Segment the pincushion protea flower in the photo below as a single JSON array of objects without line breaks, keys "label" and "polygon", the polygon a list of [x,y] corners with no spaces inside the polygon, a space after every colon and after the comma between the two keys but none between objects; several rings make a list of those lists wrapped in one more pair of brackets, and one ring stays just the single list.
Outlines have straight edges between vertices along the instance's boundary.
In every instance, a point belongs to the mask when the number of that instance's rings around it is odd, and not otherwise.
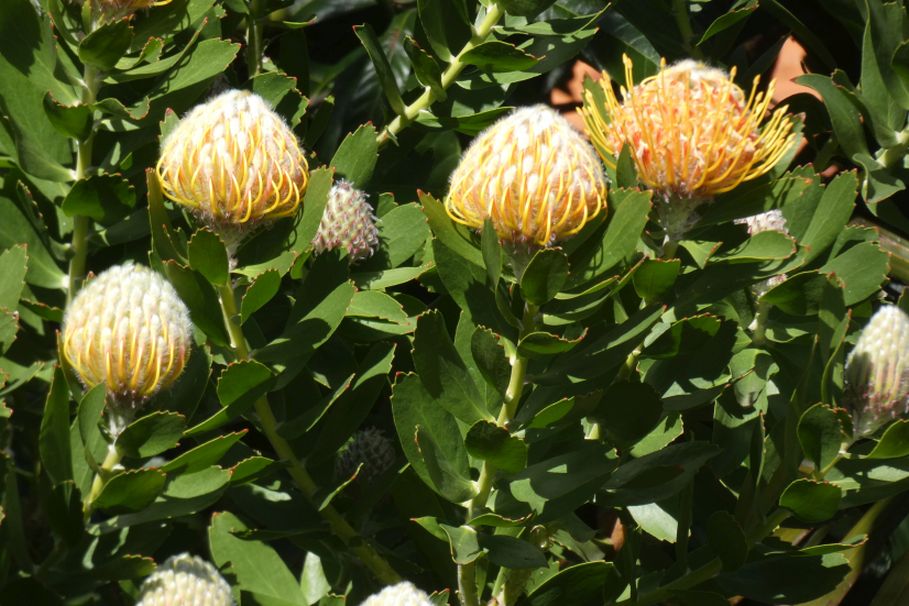
[{"label": "pincushion protea flower", "polygon": [[409,582],[402,582],[397,584],[387,587],[378,593],[371,596],[361,603],[361,606],[432,606],[429,596]]},{"label": "pincushion protea flower", "polygon": [[548,106],[538,105],[519,109],[490,126],[476,137],[452,175],[449,194],[445,203],[447,212],[453,220],[473,228],[481,228],[487,218],[491,219],[500,240],[546,246],[575,234],[605,207],[606,183],[602,168],[593,149],[567,121]]},{"label": "pincushion protea flower", "polygon": [[168,559],[151,575],[143,582],[136,606],[230,606],[234,604],[230,587],[212,564],[196,556],[185,553]]},{"label": "pincushion protea flower", "polygon": [[589,135],[606,163],[612,167],[626,142],[630,147],[640,181],[667,197],[708,199],[769,171],[790,148],[795,140],[792,121],[786,114],[786,105],[776,109],[762,127],[761,122],[767,114],[774,87],[772,80],[766,92],[757,92],[759,78],[755,78],[749,95],[733,82],[736,71],[734,67],[728,73],[691,60],[685,60],[667,67],[664,59],[659,73],[633,86],[631,58],[623,56],[627,89],[621,86],[622,102],[618,101],[607,72],[599,82],[606,107],[597,107],[596,96],[589,89],[585,94],[585,104],[581,111]]},{"label": "pincushion protea flower", "polygon": [[868,435],[888,421],[909,414],[909,315],[894,305],[885,305],[878,310],[863,329],[854,348],[848,357],[845,368],[845,397],[853,412],[854,431],[856,435]]},{"label": "pincushion protea flower", "polygon": [[248,91],[230,90],[194,108],[163,141],[157,172],[165,195],[176,202],[187,207],[202,221],[225,236],[235,231],[248,231],[257,224],[295,215],[298,210],[308,182],[308,165],[296,138],[290,129],[262,98]]},{"label": "pincushion protea flower", "polygon": [[103,272],[85,286],[67,308],[64,316],[62,344],[64,356],[84,384],[90,388],[103,383],[115,401],[136,404],[173,383],[182,372],[190,354],[192,330],[188,309],[169,282],[149,268],[128,263],[113,267]]},{"label": "pincushion protea flower", "polygon": [[342,180],[332,186],[317,233],[313,240],[314,249],[317,254],[330,250],[342,248],[347,250],[351,263],[371,257],[379,245],[378,230],[376,226],[376,219],[365,193],[353,187],[352,183]]}]

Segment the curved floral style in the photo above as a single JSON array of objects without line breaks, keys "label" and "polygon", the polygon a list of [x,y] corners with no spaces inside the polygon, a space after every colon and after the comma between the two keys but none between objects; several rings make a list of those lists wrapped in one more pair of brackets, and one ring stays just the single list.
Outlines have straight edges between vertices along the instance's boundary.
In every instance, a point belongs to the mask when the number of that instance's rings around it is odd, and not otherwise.
[{"label": "curved floral style", "polygon": [[452,176],[450,189],[445,204],[448,214],[453,220],[479,230],[487,218],[491,220],[499,237],[504,241],[548,246],[575,234],[605,207],[606,183],[602,168],[592,148],[568,122],[548,106],[539,105],[518,109],[480,133],[469,147]]}]

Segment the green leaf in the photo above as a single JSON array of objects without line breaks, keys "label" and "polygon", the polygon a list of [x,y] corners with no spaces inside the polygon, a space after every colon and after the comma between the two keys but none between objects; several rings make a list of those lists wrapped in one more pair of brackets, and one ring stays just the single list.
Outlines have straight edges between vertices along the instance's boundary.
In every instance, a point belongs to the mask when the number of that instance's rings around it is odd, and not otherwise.
[{"label": "green leaf", "polygon": [[482,419],[492,420],[492,416],[484,407],[484,401],[466,366],[454,346],[445,326],[444,319],[438,311],[430,311],[421,315],[417,320],[412,353],[415,367],[424,388],[429,395],[434,406],[440,406],[465,423],[471,424]]},{"label": "green leaf", "polygon": [[214,563],[219,567],[228,566],[245,592],[249,592],[260,606],[309,606],[309,602],[297,580],[274,549],[261,541],[240,539],[239,535],[247,531],[248,527],[230,512],[218,512],[213,515],[208,533],[210,549]]},{"label": "green leaf", "polygon": [[87,216],[94,220],[107,224],[121,220],[134,209],[136,202],[135,190],[127,180],[115,175],[92,175],[87,178],[76,182],[63,201],[61,209],[68,217]]},{"label": "green leaf", "polygon": [[594,414],[601,422],[601,426],[610,440],[623,447],[630,447],[649,434],[656,426],[662,414],[662,401],[654,389],[648,385],[634,382],[618,382],[609,387]]},{"label": "green leaf", "polygon": [[275,270],[267,270],[254,279],[242,296],[240,308],[240,320],[241,324],[246,322],[252,315],[270,301],[277,293],[280,287],[281,281],[281,276],[279,272]]},{"label": "green leaf", "polygon": [[430,234],[425,215],[417,204],[412,203],[397,206],[382,216],[377,224],[381,245],[375,256],[380,259],[387,256],[387,260],[383,259],[387,267],[397,267],[412,257],[421,250]]},{"label": "green leaf", "polygon": [[476,421],[467,434],[465,440],[465,445],[469,454],[474,457],[487,461],[496,468],[508,473],[516,473],[525,467],[527,459],[527,445],[519,438],[511,435],[507,429],[489,421]]},{"label": "green leaf", "polygon": [[321,563],[320,557],[312,552],[307,552],[304,561],[300,582],[302,591],[306,597],[306,604],[315,604],[330,593],[331,589],[331,584],[327,579]]},{"label": "green leaf", "polygon": [[370,24],[363,24],[352,28],[364,47],[375,69],[381,87],[394,113],[398,115],[404,114],[405,106],[391,66],[385,53]]},{"label": "green leaf", "polygon": [[491,220],[487,218],[484,223],[481,235],[481,250],[489,281],[490,288],[496,289],[501,277],[503,257],[503,251],[493,224]]},{"label": "green leaf", "polygon": [[587,328],[580,335],[574,338],[565,338],[548,332],[538,331],[530,333],[522,337],[518,344],[518,350],[521,355],[534,356],[540,356],[555,355],[566,352],[571,350],[583,341],[587,334]]},{"label": "green leaf", "polygon": [[78,50],[79,58],[85,63],[101,70],[108,70],[115,66],[120,59],[129,48],[133,38],[133,31],[129,24],[129,19],[128,18],[105,24],[89,33],[80,43]]},{"label": "green leaf", "polygon": [[431,89],[434,95],[439,102],[444,101],[447,95],[441,81],[441,68],[431,54],[422,49],[411,36],[406,36],[404,42],[404,48],[413,66],[415,75],[421,84]]},{"label": "green leaf", "polygon": [[28,263],[27,245],[22,244],[12,246],[0,254],[0,275],[4,276],[0,284],[0,309],[11,311],[17,310],[24,286],[27,273]]},{"label": "green leaf", "polygon": [[680,272],[681,263],[679,259],[662,260],[658,259],[646,259],[636,270],[632,279],[635,290],[644,301],[649,303],[660,298],[671,290]]},{"label": "green leaf", "polygon": [[614,600],[621,594],[626,584],[614,563],[600,560],[573,565],[561,570],[530,591],[526,601],[529,606],[566,606],[570,604],[591,604]]},{"label": "green leaf", "polygon": [[707,536],[710,547],[723,564],[723,570],[734,570],[740,567],[746,562],[749,549],[745,534],[743,530],[733,515],[720,509],[711,515],[707,523]]},{"label": "green leaf", "polygon": [[115,446],[120,452],[130,457],[145,458],[151,457],[169,450],[177,445],[185,427],[186,418],[182,414],[164,411],[155,411],[129,424],[117,438]]},{"label": "green leaf", "polygon": [[824,297],[831,286],[835,288],[839,287],[836,283],[831,281],[831,276],[814,272],[804,272],[791,277],[766,293],[761,300],[780,309],[789,314],[801,316],[809,316],[816,315],[823,305]]},{"label": "green leaf", "polygon": [[555,3],[555,0],[500,0],[502,6],[508,14],[513,15],[532,17],[537,15]]},{"label": "green leaf", "polygon": [[164,491],[150,505],[135,513],[124,514],[110,520],[105,524],[115,528],[129,527],[153,521],[184,517],[192,515],[204,510],[216,502],[227,488],[231,475],[229,471],[216,467],[209,467],[202,470],[169,478]]},{"label": "green leaf", "polygon": [[851,216],[855,203],[858,181],[855,172],[846,172],[835,177],[826,187],[806,229],[800,234],[793,232],[801,246],[799,254],[786,268],[799,266],[809,262],[821,255],[836,239]]},{"label": "green leaf", "polygon": [[696,46],[700,46],[705,42],[711,38],[733,27],[749,17],[759,6],[758,0],[749,0],[743,5],[738,2],[734,8],[724,13],[711,23],[698,41]]},{"label": "green leaf", "polygon": [[[29,284],[43,288],[60,289],[66,285],[67,276],[58,265],[44,236],[36,231],[30,223],[27,217],[13,200],[0,194],[0,248],[7,249],[17,246],[26,245],[27,249],[28,262],[26,280]],[[14,289],[16,285],[10,284]]]},{"label": "green leaf", "polygon": [[125,471],[114,476],[105,483],[94,503],[97,508],[103,510],[138,511],[148,507],[163,490],[166,480],[166,474],[156,469],[140,469]]},{"label": "green leaf", "polygon": [[229,345],[230,339],[226,331],[217,293],[209,282],[198,272],[183,266],[172,260],[167,260],[163,264],[168,278],[188,308],[194,325],[203,331],[213,343],[223,346]]},{"label": "green leaf", "polygon": [[445,524],[439,524],[439,526],[448,538],[453,562],[459,565],[469,564],[484,554],[480,547],[476,530],[470,526],[453,527]]},{"label": "green leaf", "polygon": [[824,106],[828,113],[836,140],[847,157],[851,158],[856,154],[869,154],[863,129],[861,113],[856,105],[857,101],[852,93],[836,83],[833,78],[819,74],[806,74],[796,78],[794,82],[815,89],[824,100]]},{"label": "green leaf", "polygon": [[496,40],[490,40],[473,47],[459,57],[460,61],[469,65],[473,65],[487,71],[502,72],[527,70],[535,65],[540,59],[519,49],[512,44]]},{"label": "green leaf", "polygon": [[229,276],[229,267],[228,254],[223,241],[213,232],[207,229],[199,229],[193,235],[188,244],[188,254],[190,266],[202,275],[213,285],[222,286],[228,284]]},{"label": "green leaf", "polygon": [[678,521],[656,503],[634,505],[627,508],[628,512],[641,529],[655,538],[659,540],[671,543],[676,543],[678,531]]},{"label": "green leaf", "polygon": [[161,469],[167,473],[178,472],[182,474],[191,474],[205,469],[218,463],[226,454],[249,430],[243,430],[218,436],[185,452],[163,465]]},{"label": "green leaf", "polygon": [[347,135],[338,148],[329,165],[335,169],[337,174],[351,182],[358,188],[366,188],[372,176],[378,156],[378,146],[376,138],[377,133],[375,127],[371,124],[364,124],[357,128],[354,132]]},{"label": "green leaf", "polygon": [[715,254],[711,258],[711,262],[720,263],[751,263],[785,259],[793,255],[796,251],[795,241],[789,236],[779,231],[769,230],[770,231],[759,232],[735,248]]},{"label": "green leaf", "polygon": [[148,169],[146,173],[146,181],[148,192],[148,217],[151,237],[152,251],[161,261],[175,260],[185,262],[185,250],[178,250],[176,240],[171,234],[172,230],[170,220],[163,202],[163,195],[160,182],[155,171]]},{"label": "green leaf", "polygon": [[825,482],[818,482],[807,479],[798,479],[787,486],[780,498],[779,502],[780,506],[789,509],[798,517],[806,522],[813,523],[823,522],[833,517],[839,509],[842,492],[838,486]]},{"label": "green leaf", "polygon": [[900,419],[892,423],[885,431],[878,442],[869,454],[865,458],[874,460],[900,458],[909,455],[909,421]]},{"label": "green leaf", "polygon": [[890,270],[890,256],[875,242],[864,242],[852,247],[829,261],[822,267],[820,271],[832,274],[842,282],[845,304],[850,307],[877,293],[887,277]]},{"label": "green leaf", "polygon": [[175,93],[222,75],[235,58],[241,47],[240,44],[214,38],[201,41],[191,50],[179,69],[174,71],[172,76],[160,79],[158,85],[147,94],[153,100]]},{"label": "green leaf", "polygon": [[458,425],[454,417],[442,407],[426,405],[432,399],[417,376],[413,374],[398,375],[393,387],[391,403],[395,426],[405,455],[420,478],[441,496],[453,503],[462,503],[476,495],[476,489],[470,478],[467,453]]},{"label": "green leaf", "polygon": [[[99,426],[107,402],[106,385],[100,384],[86,392],[81,401],[77,410],[77,417],[75,421],[78,427],[80,437],[85,449],[85,459],[90,468],[98,467],[99,452],[103,452],[106,442]],[[74,478],[76,473],[74,468]]]},{"label": "green leaf", "polygon": [[543,568],[547,566],[546,558],[541,550],[527,541],[503,535],[478,534],[478,540],[479,544],[492,564],[510,569],[524,569]]},{"label": "green leaf", "polygon": [[[38,446],[42,466],[55,486],[73,478],[72,470],[70,438],[69,401],[69,392],[62,369],[58,366],[55,370],[45,405],[38,437]],[[0,256],[0,266],[3,260]]]},{"label": "green leaf", "polygon": [[511,370],[511,365],[501,343],[501,337],[486,328],[478,327],[472,335],[470,345],[472,357],[481,375],[499,394],[504,395],[510,378]]},{"label": "green leaf", "polygon": [[448,2],[438,2],[434,0],[418,0],[417,5],[419,17],[422,27],[433,50],[443,61],[449,62],[453,59],[452,49],[461,49],[471,37],[471,27],[465,0],[452,0]]},{"label": "green leaf", "polygon": [[532,304],[539,306],[553,299],[560,291],[567,281],[569,273],[569,264],[567,256],[561,250],[550,248],[543,248],[532,257],[520,279],[521,291],[525,299]]},{"label": "green leaf", "polygon": [[93,113],[91,107],[82,104],[64,105],[56,101],[49,91],[45,96],[43,102],[44,111],[48,119],[59,132],[68,137],[81,140],[86,139],[91,132],[93,121]]},{"label": "green leaf", "polygon": [[838,455],[846,439],[841,418],[842,408],[838,411],[822,403],[818,403],[806,410],[800,417],[797,429],[798,438],[805,456],[814,463],[818,470],[826,468]]},{"label": "green leaf", "polygon": [[323,167],[310,172],[310,178],[304,198],[302,215],[296,226],[294,234],[294,250],[301,251],[311,250],[311,243],[318,231],[332,185],[333,173],[331,169]]}]

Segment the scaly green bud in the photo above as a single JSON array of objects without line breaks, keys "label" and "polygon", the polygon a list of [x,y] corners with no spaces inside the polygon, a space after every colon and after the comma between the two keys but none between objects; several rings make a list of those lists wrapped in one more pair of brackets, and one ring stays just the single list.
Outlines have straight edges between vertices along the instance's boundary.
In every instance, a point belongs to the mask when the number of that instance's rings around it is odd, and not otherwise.
[{"label": "scaly green bud", "polygon": [[347,446],[342,452],[336,463],[336,476],[342,481],[348,479],[362,463],[363,467],[358,478],[366,483],[370,483],[389,469],[394,463],[396,459],[396,453],[393,442],[379,429],[374,427],[368,427],[355,433]]},{"label": "scaly green bud", "polygon": [[342,248],[346,249],[352,263],[371,257],[379,246],[378,231],[376,225],[377,220],[368,201],[365,193],[353,187],[351,183],[343,179],[332,187],[316,236],[312,241],[316,254]]}]

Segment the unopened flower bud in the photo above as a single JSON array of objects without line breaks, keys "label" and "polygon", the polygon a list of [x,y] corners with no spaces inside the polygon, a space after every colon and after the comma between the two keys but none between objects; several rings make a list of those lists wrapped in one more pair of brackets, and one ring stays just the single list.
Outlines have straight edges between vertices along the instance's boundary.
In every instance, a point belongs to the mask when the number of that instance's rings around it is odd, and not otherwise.
[{"label": "unopened flower bud", "polygon": [[[785,217],[779,209],[773,209],[771,210],[748,217],[736,220],[735,224],[746,224],[750,237],[759,233],[769,231],[777,231],[790,236]],[[752,286],[752,291],[756,298],[760,298],[770,290],[776,286],[786,281],[787,277],[786,274],[780,274],[761,281]]]},{"label": "unopened flower bud", "polygon": [[518,109],[481,132],[466,151],[451,177],[450,191],[445,203],[447,212],[453,220],[479,230],[489,218],[502,241],[548,246],[575,234],[605,207],[606,182],[603,170],[592,147],[563,117],[547,106],[539,105]]},{"label": "unopened flower bud", "polygon": [[308,182],[308,165],[296,138],[288,126],[260,96],[247,91],[229,90],[194,108],[163,141],[157,172],[165,196],[186,207],[201,221],[220,233],[247,232],[259,224],[296,215]]},{"label": "unopened flower bud", "polygon": [[585,94],[585,106],[581,111],[591,138],[597,145],[605,161],[612,166],[626,143],[630,146],[640,180],[649,187],[668,196],[705,199],[732,189],[742,182],[755,178],[769,171],[783,156],[795,140],[792,121],[786,115],[786,106],[776,109],[763,127],[759,125],[767,114],[774,87],[772,80],[766,92],[757,92],[759,78],[755,78],[749,95],[734,83],[735,67],[729,73],[692,60],[682,61],[667,67],[664,59],[659,73],[633,86],[631,58],[624,56],[626,87],[621,88],[623,102],[619,102],[613,90],[609,74],[605,73],[599,83],[605,98],[605,107],[596,107],[595,95],[589,91]]},{"label": "unopened flower bud", "polygon": [[183,370],[191,350],[192,326],[187,308],[167,279],[146,267],[129,263],[111,267],[86,284],[66,309],[63,324],[63,353],[83,383],[90,388],[105,383],[108,393],[119,401],[137,403],[173,383]]},{"label": "unopened flower bud", "polygon": [[336,467],[336,476],[340,481],[347,480],[362,463],[363,466],[357,479],[368,484],[390,469],[396,459],[396,453],[394,444],[379,428],[369,427],[355,433],[350,441],[337,460]]},{"label": "unopened flower bud", "polygon": [[346,249],[352,263],[371,257],[379,246],[378,230],[376,226],[376,218],[364,192],[353,187],[351,183],[342,179],[331,188],[326,206],[313,244],[316,254],[342,248]]},{"label": "unopened flower bud", "polygon": [[855,436],[868,435],[890,420],[905,416],[909,413],[909,315],[894,305],[885,305],[878,310],[863,329],[854,348],[848,357],[845,368],[845,397],[852,410]]},{"label": "unopened flower bud", "polygon": [[397,584],[387,587],[378,593],[371,596],[361,603],[361,606],[432,606],[432,602],[427,594],[419,589],[409,582],[402,582]]},{"label": "unopened flower bud", "polygon": [[180,555],[170,557],[151,575],[143,582],[136,606],[230,606],[234,604],[230,587],[214,566],[201,558],[184,553]]}]

